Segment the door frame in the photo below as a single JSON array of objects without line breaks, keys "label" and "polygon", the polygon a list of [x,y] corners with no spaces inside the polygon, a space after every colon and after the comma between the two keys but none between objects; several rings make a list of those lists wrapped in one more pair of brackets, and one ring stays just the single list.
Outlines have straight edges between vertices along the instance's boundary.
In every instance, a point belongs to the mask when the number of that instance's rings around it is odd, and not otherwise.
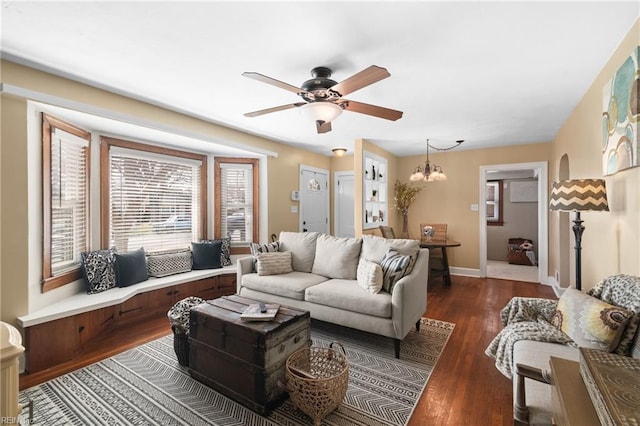
[{"label": "door frame", "polygon": [[[326,212],[327,218],[325,232],[326,234],[330,234],[331,219],[330,214],[330,194],[329,187],[331,181],[330,176],[329,170],[314,167],[300,163],[299,168],[299,182],[298,187],[301,194],[303,187],[303,178],[302,180],[303,171],[307,171],[325,174],[327,176],[326,197]],[[299,222],[299,230],[301,233],[303,228],[302,221],[302,199],[300,199],[299,204],[299,212],[298,216]]]},{"label": "door frame", "polygon": [[487,171],[531,170],[532,168],[538,177],[538,191],[537,193],[538,203],[538,277],[539,283],[547,285],[549,283],[548,276],[548,209],[547,205],[548,195],[548,161],[538,162],[501,164],[484,166],[480,166],[479,193],[479,243],[480,277],[486,277],[487,261],[487,235],[486,212],[486,198],[485,189],[487,181]]},{"label": "door frame", "polygon": [[[355,235],[355,171],[335,171],[334,174],[333,188],[334,200],[334,213],[333,215],[334,221],[332,222],[337,223],[338,213],[340,207],[338,202],[339,198],[338,195],[339,191],[339,187],[338,183],[341,177],[353,177],[354,181],[354,228],[354,237]],[[333,234],[335,235],[337,234],[337,230],[334,228]]]}]

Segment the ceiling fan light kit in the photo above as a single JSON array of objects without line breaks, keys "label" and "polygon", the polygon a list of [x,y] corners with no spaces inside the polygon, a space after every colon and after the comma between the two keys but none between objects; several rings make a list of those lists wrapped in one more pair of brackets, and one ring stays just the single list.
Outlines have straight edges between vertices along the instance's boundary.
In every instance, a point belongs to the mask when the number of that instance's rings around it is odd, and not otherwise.
[{"label": "ceiling fan light kit", "polygon": [[373,65],[338,83],[330,78],[332,74],[332,69],[325,67],[314,67],[311,72],[312,78],[304,82],[300,88],[255,72],[243,72],[243,76],[287,90],[300,96],[305,102],[301,102],[273,107],[243,114],[247,117],[255,117],[269,113],[295,108],[300,108],[301,114],[316,122],[317,133],[321,134],[331,131],[331,121],[336,118],[345,110],[394,121],[402,117],[403,113],[400,111],[341,98],[343,96],[370,85],[390,76],[389,72],[384,68]]},{"label": "ceiling fan light kit", "polygon": [[340,106],[334,103],[323,101],[318,101],[316,102],[308,103],[300,107],[299,110],[300,114],[310,121],[315,122],[320,121],[324,123],[327,122],[331,122],[341,114],[343,110]]}]

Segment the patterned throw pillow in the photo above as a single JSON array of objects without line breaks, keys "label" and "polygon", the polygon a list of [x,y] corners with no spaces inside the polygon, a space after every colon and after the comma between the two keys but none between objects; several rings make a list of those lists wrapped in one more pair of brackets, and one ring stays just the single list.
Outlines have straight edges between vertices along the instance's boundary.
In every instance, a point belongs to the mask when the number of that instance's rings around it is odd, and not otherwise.
[{"label": "patterned throw pillow", "polygon": [[221,267],[232,265],[232,262],[230,257],[231,253],[230,254],[231,246],[231,237],[226,237],[216,240],[201,240],[201,243],[215,243],[219,241],[221,242]]},{"label": "patterned throw pillow", "polygon": [[381,266],[376,263],[360,257],[357,268],[357,282],[359,286],[371,293],[375,294],[379,293],[383,285],[383,271]]},{"label": "patterned throw pillow", "polygon": [[105,250],[99,250],[81,253],[82,268],[85,279],[88,285],[87,290],[87,294],[94,294],[116,287],[115,264],[115,249],[107,249]]},{"label": "patterned throw pillow", "polygon": [[205,302],[205,300],[201,298],[193,296],[190,296],[179,301],[168,311],[167,316],[172,327],[176,327],[187,335],[189,335],[190,329],[190,309],[193,307]]},{"label": "patterned throw pillow", "polygon": [[251,254],[253,257],[253,271],[257,272],[257,257],[260,253],[279,252],[280,244],[279,240],[274,242],[264,244],[252,243],[249,244]]},{"label": "patterned throw pillow", "polygon": [[398,281],[406,275],[411,261],[411,256],[399,254],[395,249],[389,249],[380,263],[383,273],[383,284],[382,289],[389,293],[393,293],[393,288]]},{"label": "patterned throw pillow", "polygon": [[257,272],[259,276],[284,274],[292,272],[292,256],[291,252],[269,252],[265,253],[259,253],[256,258],[257,262]]},{"label": "patterned throw pillow", "polygon": [[156,277],[162,277],[184,272],[190,271],[192,267],[192,255],[190,249],[184,249],[182,250],[177,250],[149,253],[147,255],[147,267],[149,276]]},{"label": "patterned throw pillow", "polygon": [[602,350],[609,352],[615,349],[629,319],[632,315],[630,311],[607,303],[569,287],[558,300],[556,311],[551,322],[581,347]]}]

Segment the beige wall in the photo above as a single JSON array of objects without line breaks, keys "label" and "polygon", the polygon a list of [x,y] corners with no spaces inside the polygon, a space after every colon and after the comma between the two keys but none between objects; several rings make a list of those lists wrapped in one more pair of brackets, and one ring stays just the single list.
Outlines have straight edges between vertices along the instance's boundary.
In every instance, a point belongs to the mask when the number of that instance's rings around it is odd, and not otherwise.
[{"label": "beige wall", "polygon": [[[585,229],[582,241],[582,289],[589,289],[602,278],[615,273],[640,274],[640,168],[636,167],[605,178],[607,187],[610,212],[582,212]],[[568,119],[557,134],[552,147],[552,161],[549,168],[550,181],[555,181],[559,178],[560,160],[565,153],[568,158],[569,178],[599,178],[603,176],[601,163],[602,147],[601,127],[603,87],[624,61],[640,43],[640,20],[637,21],[611,57]],[[574,247],[571,227],[563,226],[564,232],[560,233],[560,217],[571,220],[574,215],[562,215],[556,212],[549,212],[549,274],[561,269],[560,245]],[[561,283],[564,287],[575,282],[575,268],[573,252],[570,256],[570,272],[570,283]]]},{"label": "beige wall", "polygon": [[[327,170],[331,169],[331,158],[243,133],[122,96],[2,60],[0,64],[2,83],[8,84],[79,103],[153,123],[185,130],[191,134],[200,134],[220,142],[259,148],[277,153],[277,157],[268,157],[268,182],[261,182],[268,185],[266,201],[268,208],[267,235],[285,230],[297,230],[298,215],[290,212],[290,191],[297,188],[299,165],[303,164]],[[31,288],[38,288],[38,277],[32,272],[30,277],[28,258],[35,252],[28,245],[28,235],[38,234],[40,229],[29,229],[28,220],[27,179],[27,104],[25,99],[3,93],[0,99],[2,111],[1,203],[3,207],[1,221],[0,245],[3,249],[0,253],[0,287],[1,305],[0,320],[15,324],[15,318],[33,310],[34,299],[39,297]],[[67,290],[57,289],[45,294],[48,301],[55,301],[57,293],[63,298]],[[41,258],[41,247],[36,252]]]},{"label": "beige wall", "polygon": [[[462,242],[461,246],[447,251],[450,265],[454,267],[479,269],[479,212],[471,210],[471,205],[479,203],[480,166],[517,163],[549,161],[551,143],[539,143],[486,149],[453,151],[430,154],[430,161],[441,166],[448,177],[447,181],[418,184],[425,188],[417,195],[416,200],[409,210],[409,234],[411,238],[419,238],[420,234],[419,223],[446,223],[448,227],[448,238]],[[418,164],[424,164],[426,157],[426,155],[400,158],[397,162],[398,178],[407,183],[409,175]]]}]

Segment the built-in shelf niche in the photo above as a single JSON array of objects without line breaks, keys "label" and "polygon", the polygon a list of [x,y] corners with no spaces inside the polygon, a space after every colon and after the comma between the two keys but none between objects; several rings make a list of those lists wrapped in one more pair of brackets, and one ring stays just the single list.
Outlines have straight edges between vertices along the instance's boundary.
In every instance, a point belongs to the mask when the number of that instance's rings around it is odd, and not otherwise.
[{"label": "built-in shelf niche", "polygon": [[370,229],[387,224],[387,211],[388,200],[387,173],[388,169],[387,164],[387,160],[374,154],[364,151],[363,158],[363,164],[364,168],[363,175],[363,229]]}]

